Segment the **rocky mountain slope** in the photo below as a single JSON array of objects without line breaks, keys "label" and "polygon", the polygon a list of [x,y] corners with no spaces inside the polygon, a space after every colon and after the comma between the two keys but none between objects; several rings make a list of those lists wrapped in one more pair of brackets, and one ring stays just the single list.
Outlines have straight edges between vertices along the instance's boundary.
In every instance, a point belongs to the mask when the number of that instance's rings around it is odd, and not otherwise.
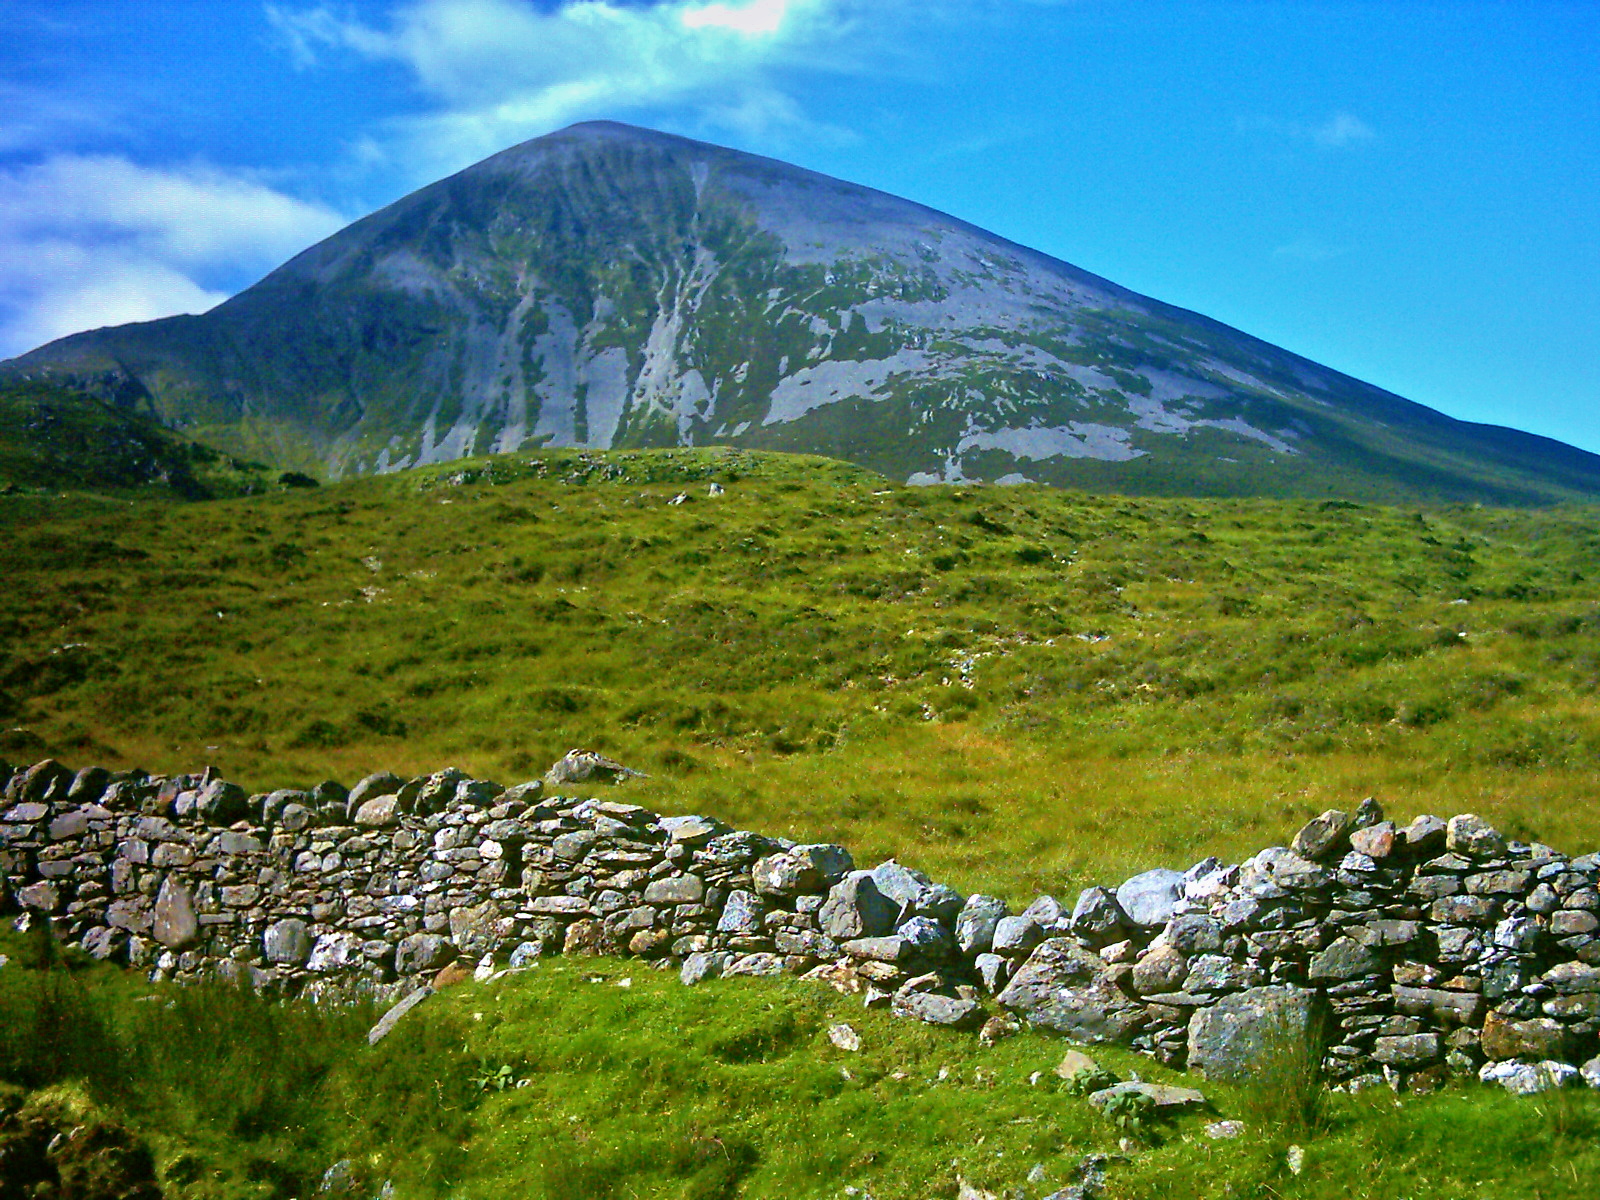
[{"label": "rocky mountain slope", "polygon": [[0,372],[68,381],[230,450],[335,477],[541,445],[607,448],[721,443],[835,455],[912,482],[1033,481],[1131,492],[1331,495],[1529,503],[1600,494],[1600,458],[1544,438],[1453,420],[1202,317],[1161,303],[911,202],[752,155],[612,123],[587,123],[517,146],[354,223],[209,313],[75,334],[2,365]]}]

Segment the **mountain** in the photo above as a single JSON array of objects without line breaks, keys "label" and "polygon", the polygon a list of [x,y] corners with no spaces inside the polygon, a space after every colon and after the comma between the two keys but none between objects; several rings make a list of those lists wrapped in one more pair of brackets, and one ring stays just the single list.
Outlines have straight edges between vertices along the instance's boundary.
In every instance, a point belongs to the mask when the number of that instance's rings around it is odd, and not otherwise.
[{"label": "mountain", "polygon": [[1122,492],[1301,495],[1529,503],[1600,496],[1600,457],[1529,434],[1454,420],[1195,314],[1153,300],[917,204],[761,157],[613,123],[586,123],[516,146],[359,220],[208,313],[79,333],[0,365],[0,373],[68,383],[232,452],[334,478],[534,446],[630,447],[719,444],[829,454],[910,482],[1034,481]]}]

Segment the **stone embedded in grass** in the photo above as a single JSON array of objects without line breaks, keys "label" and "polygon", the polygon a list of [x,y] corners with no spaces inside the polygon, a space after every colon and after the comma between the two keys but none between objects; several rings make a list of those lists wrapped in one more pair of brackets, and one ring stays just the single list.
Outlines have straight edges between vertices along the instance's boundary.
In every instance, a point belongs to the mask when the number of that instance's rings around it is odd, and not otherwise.
[{"label": "stone embedded in grass", "polygon": [[1479,1080],[1485,1083],[1498,1084],[1515,1095],[1532,1095],[1566,1086],[1584,1079],[1578,1069],[1567,1063],[1551,1060],[1537,1062],[1509,1061],[1490,1061],[1479,1070]]},{"label": "stone embedded in grass", "polygon": [[1063,1079],[1070,1079],[1084,1072],[1098,1073],[1101,1069],[1097,1061],[1083,1051],[1076,1049],[1069,1049],[1054,1069],[1054,1074]]},{"label": "stone embedded in grass", "polygon": [[997,1015],[987,1019],[979,1033],[979,1042],[987,1047],[1020,1033],[1021,1024],[1008,1017]]},{"label": "stone embedded in grass", "polygon": [[861,1048],[861,1040],[859,1034],[847,1023],[838,1023],[828,1027],[827,1034],[830,1043],[840,1049],[849,1052],[859,1052]]},{"label": "stone embedded in grass", "polygon": [[1125,1095],[1139,1095],[1145,1097],[1154,1108],[1174,1109],[1204,1106],[1207,1102],[1203,1093],[1195,1089],[1138,1081],[1125,1081],[1100,1090],[1089,1095],[1089,1102],[1098,1109],[1103,1109],[1119,1097]]},{"label": "stone embedded in grass", "polygon": [[907,992],[903,990],[894,995],[891,1008],[895,1015],[918,1020],[925,1023],[955,1028],[970,1028],[982,1023],[984,1016],[982,1006],[973,1000],[942,995],[935,992]]},{"label": "stone embedded in grass", "polygon": [[693,986],[707,979],[719,978],[732,958],[731,954],[721,951],[694,952],[685,958],[680,969],[680,981],[686,986]]},{"label": "stone embedded in grass", "polygon": [[385,1012],[378,1022],[370,1029],[367,1036],[369,1045],[375,1045],[389,1034],[404,1016],[428,999],[434,992],[433,987],[423,986],[412,992]]},{"label": "stone embedded in grass", "polygon": [[1188,1027],[1188,1063],[1207,1079],[1233,1081],[1249,1079],[1279,1055],[1309,1044],[1313,1031],[1316,996],[1309,990],[1288,986],[1271,986],[1251,989],[1221,998],[1215,1005],[1195,1010]]}]

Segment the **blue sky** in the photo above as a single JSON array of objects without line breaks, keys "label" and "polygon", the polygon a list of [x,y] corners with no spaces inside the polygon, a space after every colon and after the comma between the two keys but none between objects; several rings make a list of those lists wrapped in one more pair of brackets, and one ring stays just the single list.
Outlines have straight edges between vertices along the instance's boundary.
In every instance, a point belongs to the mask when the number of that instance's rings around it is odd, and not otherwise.
[{"label": "blue sky", "polygon": [[1600,3],[1544,0],[1423,2],[1069,0],[153,0],[0,0],[0,356],[78,329],[207,308],[347,221],[505,146],[590,117],[630,121],[771,155],[934,206],[1162,300],[1191,308],[1455,416],[1532,430],[1600,451]]}]

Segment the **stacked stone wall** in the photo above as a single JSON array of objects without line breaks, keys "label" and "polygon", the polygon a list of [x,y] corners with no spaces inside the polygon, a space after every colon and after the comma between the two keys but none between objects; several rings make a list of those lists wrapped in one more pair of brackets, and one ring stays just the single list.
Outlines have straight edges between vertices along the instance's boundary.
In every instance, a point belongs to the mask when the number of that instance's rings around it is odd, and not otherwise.
[{"label": "stacked stone wall", "polygon": [[1004,1026],[1008,1013],[1081,1040],[1126,1042],[1168,1063],[1226,1074],[1230,1038],[1269,1017],[1325,1026],[1327,1071],[1338,1081],[1383,1076],[1425,1087],[1457,1072],[1552,1071],[1600,1051],[1600,861],[1506,839],[1472,815],[1393,824],[1369,801],[1353,814],[1330,812],[1308,824],[1288,847],[1268,848],[1240,865],[1209,861],[1084,890],[1070,906],[1043,895],[1016,914],[994,896],[965,896],[894,860],[859,871],[847,850],[736,831],[707,816],[664,817],[631,804],[548,796],[539,782],[504,788],[451,769],[413,780],[375,774],[348,791],[336,784],[253,795],[211,773],[167,778],[45,763],[0,770],[0,899],[92,955],[181,981],[219,974],[292,995],[368,986],[402,994],[457,964],[519,967],[548,954],[624,954],[676,968],[689,983],[713,974],[809,974],[911,1018],[958,1027]]}]

